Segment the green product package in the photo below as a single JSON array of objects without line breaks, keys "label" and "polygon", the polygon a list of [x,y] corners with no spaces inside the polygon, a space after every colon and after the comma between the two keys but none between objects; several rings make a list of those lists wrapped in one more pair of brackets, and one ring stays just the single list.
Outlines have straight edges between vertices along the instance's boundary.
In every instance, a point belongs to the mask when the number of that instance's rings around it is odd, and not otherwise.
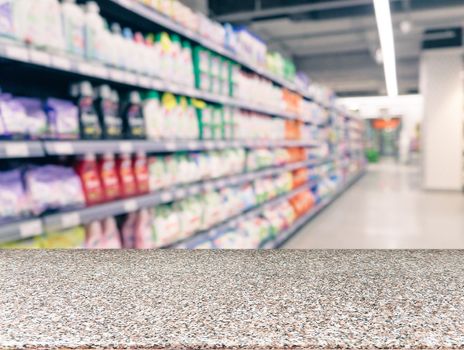
[{"label": "green product package", "polygon": [[203,91],[210,91],[211,83],[211,65],[210,52],[202,46],[196,46],[193,50],[193,63],[194,67],[195,87]]},{"label": "green product package", "polygon": [[156,91],[153,90],[146,93],[143,97],[143,112],[145,123],[145,127],[148,138],[155,139],[162,137],[163,127],[162,118],[160,106],[160,94]]},{"label": "green product package", "polygon": [[234,97],[237,90],[237,80],[240,68],[239,65],[236,64],[232,62],[229,62],[228,67],[228,83],[229,95],[230,97]]},{"label": "green product package", "polygon": [[218,139],[225,139],[226,137],[224,114],[224,108],[222,107],[218,107],[215,111],[216,116],[215,119],[216,123],[215,128],[215,138]]},{"label": "green product package", "polygon": [[215,116],[214,109],[211,105],[207,105],[202,109],[197,109],[197,113],[199,122],[200,139],[203,140],[214,139],[215,128],[214,124],[214,120]]}]

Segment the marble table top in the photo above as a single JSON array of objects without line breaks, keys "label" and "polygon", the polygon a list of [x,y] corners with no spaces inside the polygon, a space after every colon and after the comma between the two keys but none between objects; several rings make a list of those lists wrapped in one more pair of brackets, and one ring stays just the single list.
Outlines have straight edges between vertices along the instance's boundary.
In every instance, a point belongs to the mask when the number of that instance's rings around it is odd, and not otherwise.
[{"label": "marble table top", "polygon": [[201,251],[162,250],[154,251],[117,250],[109,251],[10,251],[0,251],[0,348],[83,348],[190,349],[281,349],[285,348],[308,349],[441,349],[464,348],[464,251],[398,251],[346,250]]}]

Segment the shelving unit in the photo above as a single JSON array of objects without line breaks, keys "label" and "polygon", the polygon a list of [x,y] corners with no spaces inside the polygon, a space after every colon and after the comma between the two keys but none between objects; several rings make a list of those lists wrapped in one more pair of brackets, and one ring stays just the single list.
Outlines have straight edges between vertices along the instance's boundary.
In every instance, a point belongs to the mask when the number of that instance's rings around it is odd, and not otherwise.
[{"label": "shelving unit", "polygon": [[205,141],[195,140],[171,140],[161,141],[139,140],[97,140],[93,141],[79,140],[57,140],[53,141],[0,141],[0,158],[21,158],[72,155],[81,155],[90,153],[99,154],[110,152],[113,153],[126,153],[145,152],[168,153],[182,151],[194,151],[219,150],[233,148],[246,148],[250,149],[257,148],[300,147],[315,147],[319,144],[309,141],[287,140],[276,141],[268,140],[236,140],[232,141],[222,140],[209,140]]},{"label": "shelving unit", "polygon": [[[297,170],[321,167],[328,164],[330,171],[325,175],[338,178],[339,188],[328,195],[307,213],[299,217],[288,229],[281,233],[272,241],[262,242],[261,247],[277,247],[331,202],[362,173],[362,155],[337,150],[338,140],[322,140],[318,137],[295,137],[285,135],[286,139],[278,140],[226,138],[217,139],[95,140],[30,140],[0,141],[0,159],[16,162],[30,159],[39,162],[69,160],[83,155],[126,154],[171,154],[236,149],[253,150],[257,149],[294,148],[316,149],[317,159],[310,158],[306,160],[256,171],[174,186],[150,193],[79,208],[65,209],[51,213],[47,212],[35,218],[28,217],[0,225],[0,243],[24,239],[102,220],[108,217],[119,216],[167,203],[172,203],[210,191],[218,191],[231,186],[238,186],[262,179]],[[135,26],[155,27],[177,34],[193,43],[198,44],[279,86],[298,94],[300,98],[313,102],[331,116],[323,122],[313,120],[302,112],[289,112],[282,107],[278,108],[242,100],[226,95],[207,92],[155,76],[148,76],[68,54],[27,45],[13,40],[0,39],[0,63],[11,64],[15,67],[34,70],[42,77],[57,76],[68,84],[82,78],[98,83],[111,84],[121,89],[154,90],[192,98],[227,107],[263,114],[271,119],[276,118],[287,120],[289,124],[305,125],[305,131],[314,135],[314,130],[338,129],[337,118],[345,122],[339,139],[346,143],[354,141],[349,135],[360,132],[357,126],[350,126],[351,117],[342,109],[326,102],[314,100],[307,92],[299,88],[296,84],[266,70],[240,57],[233,52],[183,27],[173,20],[133,0],[97,0],[104,13],[116,14]],[[178,248],[193,248],[202,240],[213,240],[225,230],[236,225],[241,221],[261,215],[269,208],[289,200],[298,194],[323,185],[323,179],[313,180],[307,179],[306,183],[295,187],[291,190],[232,217],[212,227],[169,245]],[[343,175],[333,171],[341,161],[358,162],[355,167],[340,165]]]},{"label": "shelving unit", "polygon": [[152,207],[164,203],[168,203],[195,195],[201,192],[216,190],[229,186],[234,186],[253,181],[260,178],[268,177],[282,173],[305,167],[321,165],[331,160],[325,159],[323,160],[310,160],[238,175],[204,181],[203,182],[177,186],[153,193],[126,199],[101,204],[85,208],[70,210],[53,214],[46,214],[40,219],[32,219],[28,218],[5,225],[0,225],[0,243],[39,235],[45,231],[49,232],[89,223],[96,220],[100,220],[110,216],[115,216],[132,212],[142,208]]},{"label": "shelving unit", "polygon": [[354,175],[350,178],[331,195],[324,199],[305,215],[301,218],[297,219],[293,225],[283,232],[276,238],[263,242],[260,248],[265,249],[270,249],[277,248],[281,247],[284,243],[297,233],[303,226],[309,222],[336,200],[342,194],[359,180],[361,179],[365,172],[363,171],[359,173]]},{"label": "shelving unit", "polygon": [[262,214],[266,209],[287,200],[296,194],[304,190],[312,187],[315,183],[309,183],[298,187],[287,193],[272,199],[245,212],[237,215],[217,225],[210,229],[176,243],[168,247],[183,249],[189,249],[193,248],[201,241],[213,240],[218,237],[219,234],[226,229],[235,227],[241,220],[246,220]]},{"label": "shelving unit", "polygon": [[283,118],[299,120],[301,118],[297,114],[274,110],[265,106],[235,99],[228,96],[218,95],[198,90],[192,87],[183,86],[173,82],[167,81],[154,77],[148,77],[132,72],[105,66],[103,64],[68,55],[48,52],[16,43],[4,42],[0,42],[0,58],[20,63],[39,67],[47,70],[51,72],[57,71],[105,82],[123,84],[131,87],[143,89],[152,89],[204,100],[211,102],[261,113]]},{"label": "shelving unit", "polygon": [[151,9],[146,7],[139,3],[129,0],[99,0],[98,3],[103,7],[110,5],[116,6],[117,11],[125,10],[128,15],[137,16],[140,18],[151,21],[154,24],[162,27],[165,29],[180,35],[183,37],[201,45],[217,53],[242,65],[260,75],[282,86],[299,93],[303,93],[294,84],[268,72],[264,69],[244,60],[225,48],[210,41],[202,37],[198,34],[182,26],[171,19]]}]

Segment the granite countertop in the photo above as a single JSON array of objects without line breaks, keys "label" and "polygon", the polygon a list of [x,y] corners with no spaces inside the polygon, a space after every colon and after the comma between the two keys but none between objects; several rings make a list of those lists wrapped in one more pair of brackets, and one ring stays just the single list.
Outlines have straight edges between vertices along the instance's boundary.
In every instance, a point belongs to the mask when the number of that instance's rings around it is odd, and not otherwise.
[{"label": "granite countertop", "polygon": [[85,348],[192,349],[224,348],[265,349],[297,348],[304,349],[336,349],[464,348],[464,251],[287,251],[163,251],[0,251],[0,348]]}]

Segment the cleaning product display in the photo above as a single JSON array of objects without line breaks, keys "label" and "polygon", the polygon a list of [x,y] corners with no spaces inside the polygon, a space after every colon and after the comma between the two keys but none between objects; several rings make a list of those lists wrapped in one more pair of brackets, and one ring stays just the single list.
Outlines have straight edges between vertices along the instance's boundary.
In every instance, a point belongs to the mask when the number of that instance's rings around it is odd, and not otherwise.
[{"label": "cleaning product display", "polygon": [[333,142],[333,151],[336,156],[336,159],[342,172],[344,177],[347,178],[360,171],[365,167],[366,162],[364,152],[364,142],[362,136],[364,132],[364,125],[361,120],[358,120],[344,117],[346,114],[342,111],[339,110],[334,113],[332,133],[331,137]]},{"label": "cleaning product display", "polygon": [[149,182],[150,191],[154,191],[172,186],[228,176],[242,173],[245,168],[245,160],[247,157],[246,152],[242,149],[233,149],[221,151],[170,155],[150,156],[148,160]]},{"label": "cleaning product display", "polygon": [[[143,209],[137,212],[127,215],[120,229],[112,218],[105,219],[101,222],[92,222],[86,225],[86,231],[85,246],[76,236],[81,236],[81,231],[65,229],[63,233],[66,237],[61,237],[59,232],[46,232],[43,237],[37,238],[40,246],[68,248],[84,247],[91,248],[153,248],[167,246],[189,237],[200,231],[204,231],[239,214],[286,193],[301,186],[290,172],[284,172],[276,176],[264,178],[232,187],[225,187],[219,190],[206,192],[167,204],[161,204],[151,210]],[[110,236],[114,244],[109,244],[106,236]],[[92,200],[96,201],[99,196],[91,195]],[[90,191],[85,191],[86,197],[88,199]],[[85,162],[95,162],[91,158]],[[81,191],[81,201],[84,196]],[[105,234],[106,229],[111,233]],[[87,170],[91,169],[88,163]],[[12,247],[10,243],[5,246]],[[98,181],[94,177],[92,181]],[[116,245],[114,241],[120,242]],[[56,242],[53,237],[57,237]],[[20,241],[19,246],[23,245]],[[106,228],[109,224],[110,228]]]},{"label": "cleaning product display", "polygon": [[0,58],[10,66],[0,84],[0,245],[9,248],[154,248],[169,247],[192,248],[252,248],[277,246],[346,187],[364,169],[362,124],[337,105],[335,93],[297,72],[294,63],[275,52],[246,28],[220,24],[190,9],[179,1],[113,0],[98,1],[52,0],[6,0],[0,10]]}]

